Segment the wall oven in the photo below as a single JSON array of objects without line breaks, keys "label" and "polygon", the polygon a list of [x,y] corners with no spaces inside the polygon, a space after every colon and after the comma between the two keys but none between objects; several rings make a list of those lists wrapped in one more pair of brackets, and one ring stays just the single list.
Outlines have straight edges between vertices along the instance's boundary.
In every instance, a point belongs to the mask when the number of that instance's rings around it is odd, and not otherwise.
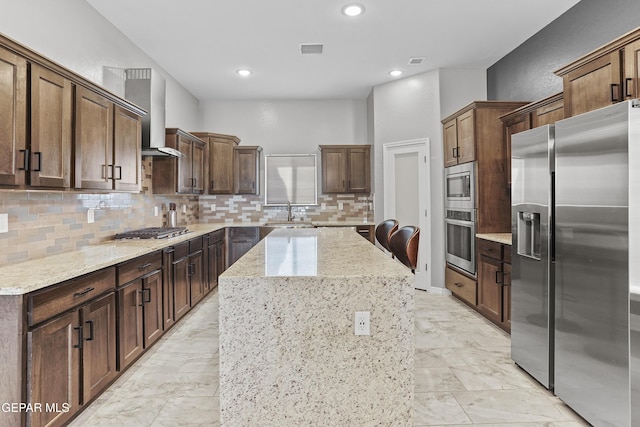
[{"label": "wall oven", "polygon": [[447,209],[452,208],[458,208],[471,209],[475,208],[475,162],[470,162],[450,167],[445,169],[445,205]]},{"label": "wall oven", "polygon": [[476,275],[476,255],[475,236],[476,232],[475,209],[451,209],[447,208],[445,214],[445,240],[446,252],[445,256],[446,262],[474,276]]}]

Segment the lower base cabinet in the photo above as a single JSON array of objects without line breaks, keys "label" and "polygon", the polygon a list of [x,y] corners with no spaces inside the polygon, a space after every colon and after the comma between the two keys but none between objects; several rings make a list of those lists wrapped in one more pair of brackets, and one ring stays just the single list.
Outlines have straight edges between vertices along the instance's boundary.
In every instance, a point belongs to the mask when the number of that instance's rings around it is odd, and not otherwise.
[{"label": "lower base cabinet", "polygon": [[478,238],[477,242],[478,254],[478,310],[487,318],[507,331],[510,331],[511,313],[510,301],[511,297],[510,287],[511,283],[510,246]]},{"label": "lower base cabinet", "polygon": [[446,267],[445,272],[445,287],[451,291],[454,295],[468,304],[476,308],[478,298],[477,293],[477,284],[476,279],[471,278],[464,274],[450,267]]},{"label": "lower base cabinet", "polygon": [[218,277],[225,271],[225,247],[224,230],[218,230],[218,231],[208,234],[205,240],[207,244],[206,259],[206,266],[205,281],[208,292],[218,286]]}]

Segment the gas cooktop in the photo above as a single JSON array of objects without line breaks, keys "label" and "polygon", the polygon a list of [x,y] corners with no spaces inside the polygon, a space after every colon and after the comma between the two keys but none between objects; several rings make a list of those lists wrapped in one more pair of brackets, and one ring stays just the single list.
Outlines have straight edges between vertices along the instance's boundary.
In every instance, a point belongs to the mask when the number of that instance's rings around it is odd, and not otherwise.
[{"label": "gas cooktop", "polygon": [[160,239],[174,237],[188,232],[187,227],[151,227],[143,229],[134,230],[116,234],[114,239]]}]

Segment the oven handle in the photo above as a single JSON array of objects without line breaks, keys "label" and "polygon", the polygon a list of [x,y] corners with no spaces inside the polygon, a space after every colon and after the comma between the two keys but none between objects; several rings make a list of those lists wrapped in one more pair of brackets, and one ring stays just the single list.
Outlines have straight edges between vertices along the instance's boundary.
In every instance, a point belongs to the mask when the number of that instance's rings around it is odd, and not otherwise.
[{"label": "oven handle", "polygon": [[446,218],[444,220],[445,222],[450,224],[455,225],[466,227],[470,227],[473,229],[474,235],[475,233],[476,221],[470,221],[454,219]]}]

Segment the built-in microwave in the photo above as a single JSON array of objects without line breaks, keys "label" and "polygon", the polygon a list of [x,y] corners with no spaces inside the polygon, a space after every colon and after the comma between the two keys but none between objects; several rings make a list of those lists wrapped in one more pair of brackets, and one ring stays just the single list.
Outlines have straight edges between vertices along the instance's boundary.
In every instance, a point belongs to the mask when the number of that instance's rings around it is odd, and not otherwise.
[{"label": "built-in microwave", "polygon": [[449,208],[475,209],[475,162],[470,162],[446,168],[445,169],[445,205]]}]

